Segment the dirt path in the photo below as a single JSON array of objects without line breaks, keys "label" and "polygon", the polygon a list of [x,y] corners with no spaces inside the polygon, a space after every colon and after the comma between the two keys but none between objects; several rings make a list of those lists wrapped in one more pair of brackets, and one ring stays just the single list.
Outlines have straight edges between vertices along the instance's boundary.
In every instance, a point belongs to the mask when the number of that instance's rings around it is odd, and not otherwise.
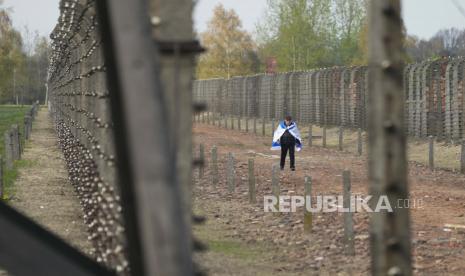
[{"label": "dirt path", "polygon": [[[270,138],[211,126],[197,124],[194,128],[196,147],[200,142],[205,145],[207,160],[206,176],[200,180],[195,171],[194,208],[196,213],[206,216],[208,222],[202,226],[196,226],[193,232],[211,248],[208,252],[196,256],[201,266],[213,275],[253,275],[257,274],[300,275],[369,275],[368,213],[354,213],[356,240],[356,256],[348,256],[343,253],[343,219],[340,213],[319,213],[314,215],[313,233],[309,236],[303,233],[303,212],[277,215],[263,212],[263,195],[271,195],[271,166],[279,161],[277,153],[269,150]],[[465,225],[465,175],[442,171],[431,172],[427,168],[411,163],[409,176],[411,196],[424,207],[411,209],[412,225],[412,243],[415,275],[463,275],[465,268],[463,257],[465,250],[465,229],[446,227],[445,224]],[[366,170],[366,156],[359,157],[351,153],[317,147],[307,148],[297,154],[297,172],[290,172],[288,168],[280,175],[281,195],[303,195],[304,175],[310,175],[313,179],[312,195],[339,195],[342,191],[341,173],[345,169],[351,169],[353,192],[366,195],[369,191]],[[255,171],[257,178],[257,204],[249,204],[247,193],[247,158],[255,157]],[[226,186],[225,168],[227,152],[233,152],[236,159],[236,191],[232,194],[228,193]],[[220,182],[216,188],[212,186],[208,164],[210,148],[214,145],[218,146]]]},{"label": "dirt path", "polygon": [[19,172],[19,176],[14,185],[14,197],[8,202],[14,207],[34,220],[69,242],[74,246],[84,252],[89,253],[91,246],[87,239],[86,225],[84,225],[80,205],[72,187],[68,180],[68,176],[61,150],[58,147],[57,140],[54,129],[46,108],[42,108],[33,124],[33,128],[31,138],[27,143],[22,158],[26,164]]}]

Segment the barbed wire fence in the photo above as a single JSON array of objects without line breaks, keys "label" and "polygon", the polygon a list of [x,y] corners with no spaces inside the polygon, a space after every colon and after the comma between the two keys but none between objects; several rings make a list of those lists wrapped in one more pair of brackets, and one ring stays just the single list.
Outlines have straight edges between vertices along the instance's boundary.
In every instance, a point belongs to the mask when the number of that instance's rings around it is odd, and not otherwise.
[{"label": "barbed wire fence", "polygon": [[[193,272],[190,224],[192,214],[189,209],[191,174],[191,117],[195,107],[192,103],[190,91],[195,55],[202,50],[198,42],[194,40],[190,18],[193,2],[185,0],[155,1],[130,1],[60,0],[60,19],[52,34],[52,53],[48,82],[50,90],[49,98],[50,110],[69,173],[69,178],[80,200],[88,230],[89,238],[93,245],[91,257],[104,266],[120,275],[189,275]],[[161,135],[156,128],[156,124],[163,115],[166,125]],[[143,19],[149,6],[151,17]]]},{"label": "barbed wire fence", "polygon": [[62,1],[59,23],[52,34],[53,42],[52,46],[53,52],[49,78],[51,111],[55,123],[60,145],[63,151],[69,172],[69,178],[77,193],[84,211],[84,220],[89,228],[89,238],[94,245],[91,254],[97,261],[105,264],[123,274],[128,272],[128,263],[126,253],[126,243],[123,232],[124,227],[121,214],[120,191],[116,183],[114,135],[110,112],[109,94],[106,82],[106,68],[103,55],[103,46],[99,33],[97,18],[95,16],[95,1],[88,1],[84,4]]},{"label": "barbed wire fence", "polygon": [[[322,126],[366,129],[367,123],[368,81],[369,75],[367,66],[340,67],[302,72],[294,72],[237,77],[229,79],[215,79],[199,80],[195,82],[193,93],[195,101],[206,103],[209,111],[216,117],[230,116],[241,117],[254,117],[264,120],[281,119],[286,115],[290,115],[301,123],[310,123]],[[434,61],[427,61],[406,66],[404,73],[405,118],[408,136],[423,138],[433,136],[440,140],[458,142],[465,137],[463,124],[465,120],[463,89],[464,91],[464,58],[444,58]]]}]

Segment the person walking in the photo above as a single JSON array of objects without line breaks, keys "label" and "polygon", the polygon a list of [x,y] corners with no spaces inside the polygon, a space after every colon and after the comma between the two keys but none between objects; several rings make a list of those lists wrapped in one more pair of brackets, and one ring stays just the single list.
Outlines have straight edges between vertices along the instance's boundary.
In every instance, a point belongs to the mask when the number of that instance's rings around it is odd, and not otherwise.
[{"label": "person walking", "polygon": [[301,137],[296,122],[292,121],[292,117],[288,115],[283,121],[281,121],[274,133],[272,145],[271,150],[281,150],[280,167],[282,171],[284,169],[286,157],[288,152],[290,157],[290,167],[292,171],[295,171],[295,150],[300,151],[302,148]]}]

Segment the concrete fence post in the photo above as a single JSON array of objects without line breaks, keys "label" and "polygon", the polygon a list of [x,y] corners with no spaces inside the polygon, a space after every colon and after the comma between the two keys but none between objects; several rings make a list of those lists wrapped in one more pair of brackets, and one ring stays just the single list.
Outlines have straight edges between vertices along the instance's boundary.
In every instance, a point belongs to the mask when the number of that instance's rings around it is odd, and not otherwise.
[{"label": "concrete fence post", "polygon": [[24,150],[23,144],[22,141],[22,135],[23,135],[20,130],[19,126],[18,125],[18,130],[17,132],[19,152],[19,158],[21,159],[22,154]]},{"label": "concrete fence post", "polygon": [[4,138],[5,156],[5,162],[6,168],[11,170],[13,167],[13,147],[11,139],[11,133],[10,135],[11,130],[7,130],[4,134]]},{"label": "concrete fence post", "polygon": [[[369,177],[371,201],[374,205],[383,197],[388,201],[393,203],[398,199],[408,199],[408,165],[406,155],[407,148],[405,136],[406,130],[404,114],[405,110],[404,79],[403,40],[401,4],[401,0],[390,0],[388,1],[370,1],[368,12],[369,29],[368,33],[369,49],[368,63],[370,68],[368,83],[369,96],[368,101],[369,105],[367,130],[369,134],[368,145],[368,173]],[[393,212],[374,212],[370,214],[370,246],[371,268],[370,275],[376,276],[387,275],[400,275],[409,276],[413,274],[410,235],[410,217],[408,208],[393,208]]]},{"label": "concrete fence post", "polygon": [[24,119],[24,136],[25,140],[29,140],[30,138],[30,123],[31,119],[29,115],[28,117],[27,114]]},{"label": "concrete fence post", "polygon": [[13,159],[15,160],[19,160],[20,158],[20,151],[19,138],[18,140],[19,135],[18,130],[18,126],[15,124],[11,126],[11,130],[10,134],[12,143],[13,151]]},{"label": "concrete fence post", "polygon": [[15,137],[17,149],[17,159],[19,160],[21,159],[22,151],[21,136],[21,132],[18,130],[20,130],[19,125],[15,124],[13,127],[15,128]]}]

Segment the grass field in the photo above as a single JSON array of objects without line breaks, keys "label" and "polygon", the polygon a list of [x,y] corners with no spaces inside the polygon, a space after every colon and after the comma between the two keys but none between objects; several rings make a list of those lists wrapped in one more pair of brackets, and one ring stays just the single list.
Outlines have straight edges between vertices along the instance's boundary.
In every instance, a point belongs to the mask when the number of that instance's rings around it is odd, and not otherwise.
[{"label": "grass field", "polygon": [[[4,133],[14,124],[18,124],[21,135],[24,129],[24,117],[26,113],[30,108],[30,106],[23,105],[25,106],[4,105],[0,105],[0,155],[4,156]],[[7,170],[4,166],[4,171],[3,180],[4,190],[3,199],[9,199],[13,193],[14,189],[13,184],[18,174],[18,170],[20,167],[27,166],[27,161],[19,160],[15,162],[13,170]]]}]

